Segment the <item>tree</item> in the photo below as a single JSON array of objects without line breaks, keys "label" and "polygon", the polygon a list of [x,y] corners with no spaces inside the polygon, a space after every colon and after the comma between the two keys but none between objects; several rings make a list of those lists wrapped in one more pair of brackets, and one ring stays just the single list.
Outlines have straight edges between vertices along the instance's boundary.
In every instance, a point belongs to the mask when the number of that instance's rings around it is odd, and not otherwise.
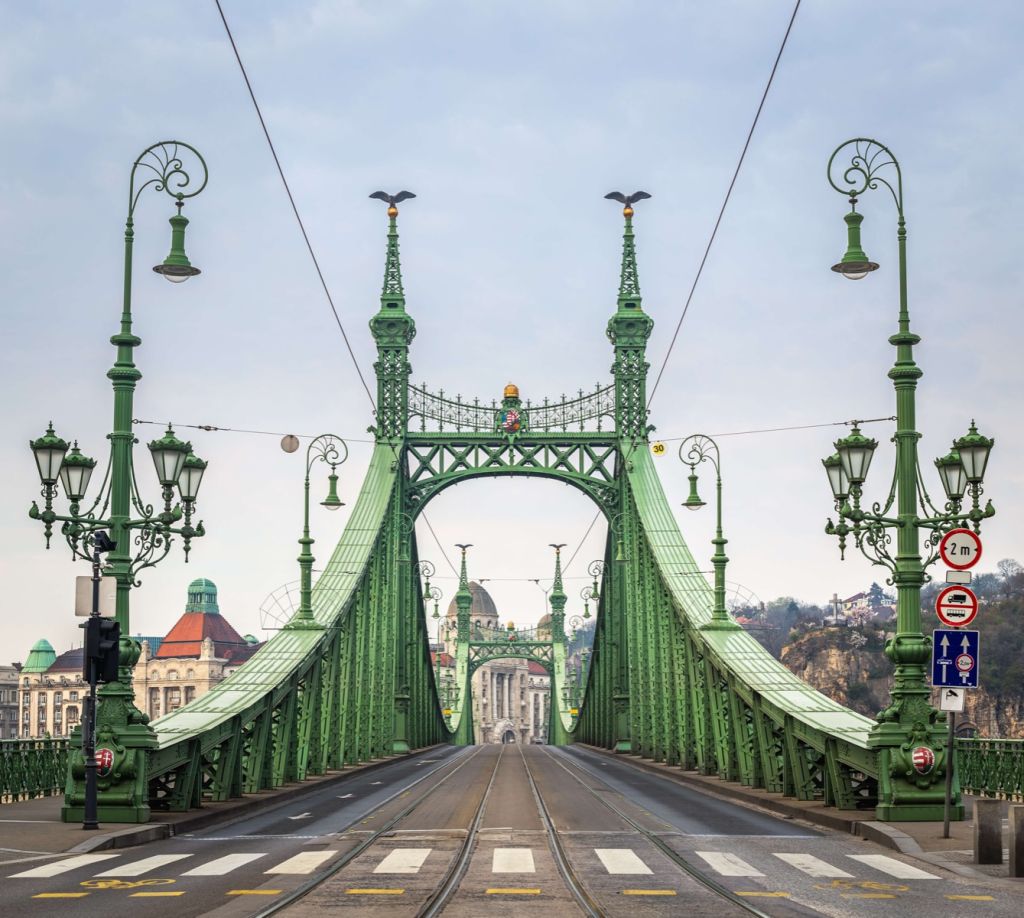
[{"label": "tree", "polygon": [[1014,559],[1003,559],[997,563],[998,574],[1000,579],[1003,596],[1008,599],[1020,592],[1024,586],[1024,567]]},{"label": "tree", "polygon": [[867,592],[868,601],[871,607],[876,607],[884,604],[885,596],[883,589],[877,582],[873,582]]}]

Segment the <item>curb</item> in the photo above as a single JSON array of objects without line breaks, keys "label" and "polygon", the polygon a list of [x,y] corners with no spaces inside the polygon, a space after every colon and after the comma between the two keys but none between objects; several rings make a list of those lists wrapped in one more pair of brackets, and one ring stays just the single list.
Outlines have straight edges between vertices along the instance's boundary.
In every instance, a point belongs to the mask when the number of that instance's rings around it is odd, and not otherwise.
[{"label": "curb", "polygon": [[103,833],[69,848],[66,853],[86,853],[141,845],[215,825],[225,825],[246,817],[257,811],[269,810],[313,794],[324,788],[346,780],[354,774],[373,771],[391,763],[426,754],[444,744],[437,744],[403,754],[390,756],[307,779],[303,782],[215,804],[216,809],[202,808],[172,822],[153,822],[139,826],[134,826]]}]

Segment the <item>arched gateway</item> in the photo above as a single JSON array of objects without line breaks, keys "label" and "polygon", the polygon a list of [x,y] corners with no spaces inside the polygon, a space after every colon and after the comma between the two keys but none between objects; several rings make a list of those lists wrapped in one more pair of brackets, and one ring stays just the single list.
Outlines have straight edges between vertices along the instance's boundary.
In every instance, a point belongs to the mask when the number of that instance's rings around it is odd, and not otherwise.
[{"label": "arched gateway", "polygon": [[447,397],[412,383],[409,355],[416,324],[406,308],[399,258],[396,206],[390,205],[385,274],[379,310],[369,323],[377,345],[375,445],[370,467],[341,538],[313,591],[314,622],[297,621],[270,640],[250,662],[199,700],[155,722],[155,745],[146,758],[147,773],[119,776],[105,791],[178,809],[295,780],[333,768],[443,741],[471,742],[466,706],[474,649],[467,621],[458,639],[455,703],[442,708],[431,663],[414,526],[417,515],[442,489],[472,478],[500,475],[539,476],[568,483],[589,496],[609,522],[592,658],[577,718],[563,704],[564,642],[550,641],[552,742],[587,741],[804,799],[852,809],[884,796],[895,819],[904,799],[909,807],[939,806],[943,795],[940,772],[909,774],[898,755],[880,754],[868,743],[873,723],[803,684],[733,622],[712,622],[712,592],[686,545],[662,490],[648,444],[646,345],[654,324],[641,305],[631,208],[627,201],[617,303],[605,329],[614,351],[611,383],[566,399],[523,399],[514,387],[496,401]]}]

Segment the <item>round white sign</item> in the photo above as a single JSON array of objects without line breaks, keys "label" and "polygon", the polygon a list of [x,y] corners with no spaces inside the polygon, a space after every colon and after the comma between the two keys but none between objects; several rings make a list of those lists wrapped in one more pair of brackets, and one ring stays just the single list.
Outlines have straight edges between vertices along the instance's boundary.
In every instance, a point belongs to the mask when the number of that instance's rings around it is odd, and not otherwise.
[{"label": "round white sign", "polygon": [[980,559],[982,552],[982,544],[979,536],[970,529],[958,528],[950,531],[943,536],[939,546],[939,553],[942,560],[947,566],[955,570],[967,570],[976,565]]}]

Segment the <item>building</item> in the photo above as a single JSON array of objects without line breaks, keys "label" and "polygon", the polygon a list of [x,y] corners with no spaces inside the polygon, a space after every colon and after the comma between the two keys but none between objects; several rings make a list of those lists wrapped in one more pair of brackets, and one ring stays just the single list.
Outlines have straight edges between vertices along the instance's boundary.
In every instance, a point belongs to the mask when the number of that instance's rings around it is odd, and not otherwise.
[{"label": "building", "polygon": [[141,640],[141,654],[133,672],[136,705],[153,719],[169,713],[201,696],[247,661],[261,645],[252,635],[241,636],[220,613],[215,583],[201,577],[189,584],[185,612],[155,648],[149,640]]},{"label": "building", "polygon": [[20,665],[0,665],[0,740],[19,738],[19,685]]},{"label": "building", "polygon": [[82,678],[83,662],[83,648],[71,649],[58,656],[49,642],[42,638],[33,645],[19,675],[21,696],[20,738],[60,737],[69,735],[81,720],[83,700],[88,693],[88,686]]},{"label": "building", "polygon": [[[189,585],[185,612],[165,637],[135,636],[142,650],[132,675],[136,706],[153,719],[177,708],[202,695],[249,659],[261,645],[251,635],[241,636],[219,613],[216,587],[210,580],[198,579]],[[67,736],[80,723],[83,702],[89,691],[88,683],[83,679],[83,648],[77,647],[57,655],[49,642],[43,639],[36,642],[16,678],[20,695],[19,736],[23,738]],[[7,729],[1,727],[0,737],[8,737]],[[4,685],[0,674],[0,693]],[[5,708],[0,700],[0,714]]]},{"label": "building", "polygon": [[[501,659],[481,666],[474,674],[472,680],[472,694],[474,735],[478,743],[546,743],[550,708],[550,676],[540,664],[521,659]],[[472,581],[468,584],[472,595],[470,611],[470,635],[493,633],[502,627],[496,606],[491,596],[478,582]],[[448,638],[443,642],[441,663],[452,663],[457,629],[457,605],[453,598],[447,611]],[[454,676],[454,670],[441,666],[442,684],[446,675]],[[551,617],[545,616],[549,629]]]}]

